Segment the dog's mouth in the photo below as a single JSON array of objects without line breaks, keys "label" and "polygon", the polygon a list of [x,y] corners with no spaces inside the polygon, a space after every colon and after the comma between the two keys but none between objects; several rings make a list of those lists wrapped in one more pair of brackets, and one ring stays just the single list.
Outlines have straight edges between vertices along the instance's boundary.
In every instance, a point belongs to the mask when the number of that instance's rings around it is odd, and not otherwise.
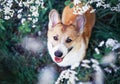
[{"label": "dog's mouth", "polygon": [[63,58],[61,57],[56,57],[55,55],[55,61],[58,63],[62,62],[64,57]]},{"label": "dog's mouth", "polygon": [[[63,57],[59,57],[55,56],[54,60],[58,63],[62,62],[65,56]],[[68,50],[68,53],[66,55],[74,48],[72,47],[71,46]]]}]

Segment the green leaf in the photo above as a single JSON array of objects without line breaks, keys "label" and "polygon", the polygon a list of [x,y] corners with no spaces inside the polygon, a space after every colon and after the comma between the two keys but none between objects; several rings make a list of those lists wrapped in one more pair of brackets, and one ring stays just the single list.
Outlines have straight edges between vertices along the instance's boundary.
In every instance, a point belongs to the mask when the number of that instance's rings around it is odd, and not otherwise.
[{"label": "green leaf", "polygon": [[73,8],[74,4],[72,2],[70,5],[70,8]]},{"label": "green leaf", "polygon": [[116,5],[118,2],[118,0],[110,0],[109,4],[110,3],[114,5]]},{"label": "green leaf", "polygon": [[68,1],[65,1],[65,5],[69,5],[71,1],[70,0],[66,0]]},{"label": "green leaf", "polygon": [[5,30],[5,27],[3,26],[4,20],[0,19],[0,29]]},{"label": "green leaf", "polygon": [[31,28],[29,27],[29,23],[27,22],[25,22],[24,25],[20,26],[19,29],[22,33],[27,33],[31,32]]},{"label": "green leaf", "polygon": [[1,23],[0,25],[0,29],[5,30],[5,28]]},{"label": "green leaf", "polygon": [[50,9],[54,8],[52,6],[52,2],[49,0],[48,2]]},{"label": "green leaf", "polygon": [[105,54],[107,54],[111,52],[111,48],[109,47],[107,48],[105,48]]},{"label": "green leaf", "polygon": [[102,57],[102,55],[100,54],[93,54],[93,57],[98,60],[100,60]]}]

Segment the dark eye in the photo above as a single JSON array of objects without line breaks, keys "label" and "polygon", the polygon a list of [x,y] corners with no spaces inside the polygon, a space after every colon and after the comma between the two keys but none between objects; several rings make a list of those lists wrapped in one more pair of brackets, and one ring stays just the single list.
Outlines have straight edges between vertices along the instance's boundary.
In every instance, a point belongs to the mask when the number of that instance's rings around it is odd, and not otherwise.
[{"label": "dark eye", "polygon": [[53,36],[53,39],[57,41],[58,40],[58,36]]},{"label": "dark eye", "polygon": [[69,37],[66,39],[66,43],[70,43],[72,41]]}]

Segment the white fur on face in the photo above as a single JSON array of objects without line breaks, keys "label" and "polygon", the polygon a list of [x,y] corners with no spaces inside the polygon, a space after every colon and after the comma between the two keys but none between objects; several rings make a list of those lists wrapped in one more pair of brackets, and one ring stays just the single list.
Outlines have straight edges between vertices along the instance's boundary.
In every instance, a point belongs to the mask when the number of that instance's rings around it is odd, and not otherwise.
[{"label": "white fur on face", "polygon": [[54,47],[52,47],[52,42],[51,44],[48,40],[48,47],[49,53],[51,56],[53,61],[56,62],[54,59],[55,57],[54,53],[58,50],[62,52],[63,54],[63,56],[62,57],[66,56],[67,52],[68,52],[68,48],[62,43],[61,43],[58,45]]},{"label": "white fur on face", "polygon": [[[82,39],[80,43],[82,43],[80,49],[75,49],[75,48],[77,44],[77,42],[75,46],[73,46],[73,49],[69,52],[66,54],[67,48],[66,47],[62,45],[61,44],[61,48],[63,46],[63,48],[60,49],[65,51],[63,51],[63,52],[65,56],[63,59],[63,61],[59,63],[56,63],[60,66],[70,66],[80,62],[84,57],[86,50],[86,48],[84,42],[83,43]],[[55,50],[52,46],[52,42],[51,44],[48,40],[48,47],[49,53],[51,56],[53,61],[55,62],[54,57],[55,59],[54,53],[56,49]],[[60,46],[59,44],[58,46]]]},{"label": "white fur on face", "polygon": [[53,48],[53,52],[57,51],[58,50],[62,52],[63,54],[63,56],[61,57],[63,57],[67,54],[68,50],[68,49],[65,45],[61,43],[61,44],[58,45]]}]

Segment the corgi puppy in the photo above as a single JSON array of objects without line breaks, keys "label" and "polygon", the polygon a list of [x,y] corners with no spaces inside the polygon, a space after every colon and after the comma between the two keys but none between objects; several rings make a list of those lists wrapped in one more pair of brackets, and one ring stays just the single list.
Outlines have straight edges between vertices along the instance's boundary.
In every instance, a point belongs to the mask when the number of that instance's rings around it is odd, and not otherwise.
[{"label": "corgi puppy", "polygon": [[95,20],[95,13],[90,13],[91,9],[92,11],[92,6],[85,14],[81,15],[74,15],[73,12],[74,11],[72,7],[71,9],[69,6],[66,6],[63,11],[62,16],[62,18],[60,18],[60,16],[58,12],[54,9],[50,11],[49,16],[48,31],[47,35],[48,39],[47,44],[49,53],[53,61],[58,65],[64,67],[74,65],[81,62],[81,61],[85,56],[91,34],[93,26],[94,26]]}]

